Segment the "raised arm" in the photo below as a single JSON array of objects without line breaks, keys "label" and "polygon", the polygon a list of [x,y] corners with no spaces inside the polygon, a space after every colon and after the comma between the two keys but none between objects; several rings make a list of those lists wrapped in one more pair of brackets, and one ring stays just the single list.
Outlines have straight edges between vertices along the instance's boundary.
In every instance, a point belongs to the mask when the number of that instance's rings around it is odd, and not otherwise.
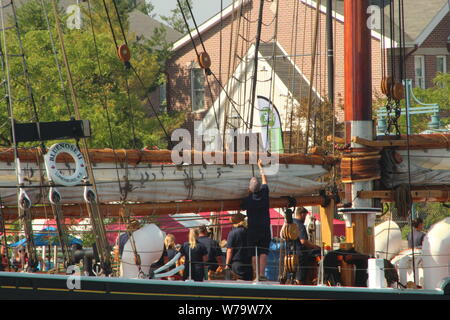
[{"label": "raised arm", "polygon": [[266,184],[267,186],[267,180],[265,175],[264,172],[261,159],[258,159],[258,163],[257,163],[259,168],[262,182],[262,184]]}]

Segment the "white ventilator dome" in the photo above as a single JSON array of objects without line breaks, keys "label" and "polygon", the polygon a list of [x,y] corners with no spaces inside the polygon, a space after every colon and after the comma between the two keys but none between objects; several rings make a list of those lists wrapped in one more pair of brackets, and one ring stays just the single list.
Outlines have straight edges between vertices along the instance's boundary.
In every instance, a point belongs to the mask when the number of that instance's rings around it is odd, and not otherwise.
[{"label": "white ventilator dome", "polygon": [[424,274],[424,289],[434,289],[439,287],[441,281],[446,277],[450,277],[450,217],[447,217],[431,227],[424,239],[422,247]]},{"label": "white ventilator dome", "polygon": [[[158,261],[163,253],[164,241],[166,234],[162,231],[154,224],[147,224],[132,234],[135,242],[136,248],[141,260],[141,268],[145,275],[149,274],[150,265]],[[122,256],[121,267],[121,277],[128,278],[137,278],[139,275],[139,269],[135,262],[135,256],[132,248],[130,238],[125,244]]]},{"label": "white ventilator dome", "polygon": [[378,258],[390,260],[400,252],[402,244],[402,238],[401,231],[399,227],[395,222],[391,220],[392,221],[386,221],[374,227],[375,243],[375,253]]}]

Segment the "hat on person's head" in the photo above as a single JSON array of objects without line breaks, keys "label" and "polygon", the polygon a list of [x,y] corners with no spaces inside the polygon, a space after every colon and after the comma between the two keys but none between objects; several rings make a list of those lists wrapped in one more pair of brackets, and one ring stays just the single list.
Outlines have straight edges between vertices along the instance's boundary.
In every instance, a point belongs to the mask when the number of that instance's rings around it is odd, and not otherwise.
[{"label": "hat on person's head", "polygon": [[246,216],[239,212],[240,213],[234,214],[233,213],[230,217],[230,222],[233,224],[237,224],[243,221],[244,221]]},{"label": "hat on person's head", "polygon": [[206,225],[202,225],[198,227],[199,234],[200,233],[207,234],[209,233],[207,228]]},{"label": "hat on person's head", "polygon": [[253,193],[258,192],[260,190],[261,184],[259,181],[256,177],[252,177],[250,180],[249,185],[249,191]]},{"label": "hat on person's head", "polygon": [[296,210],[295,214],[298,215],[303,214],[307,214],[308,212],[308,210],[306,208],[302,207],[298,207]]}]

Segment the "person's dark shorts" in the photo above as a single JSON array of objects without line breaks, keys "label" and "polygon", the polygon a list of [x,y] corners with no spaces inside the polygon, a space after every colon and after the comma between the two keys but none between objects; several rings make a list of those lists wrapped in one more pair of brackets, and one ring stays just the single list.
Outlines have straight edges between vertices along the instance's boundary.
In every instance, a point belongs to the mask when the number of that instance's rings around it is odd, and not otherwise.
[{"label": "person's dark shorts", "polygon": [[242,280],[251,281],[253,276],[253,272],[251,264],[251,262],[245,264],[241,262],[236,261],[232,263],[232,271],[242,279]]},{"label": "person's dark shorts", "polygon": [[250,252],[251,257],[256,256],[256,246],[258,255],[264,254],[268,255],[269,254],[269,250],[270,242],[271,241],[270,237],[248,237],[247,242]]}]

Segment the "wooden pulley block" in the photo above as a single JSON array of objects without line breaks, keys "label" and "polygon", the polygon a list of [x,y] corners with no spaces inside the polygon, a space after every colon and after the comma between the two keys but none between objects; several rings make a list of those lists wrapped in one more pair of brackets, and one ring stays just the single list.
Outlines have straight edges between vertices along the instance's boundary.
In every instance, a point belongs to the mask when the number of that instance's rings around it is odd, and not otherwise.
[{"label": "wooden pulley block", "polygon": [[203,52],[199,54],[198,61],[201,68],[205,69],[209,69],[211,65],[211,59],[208,53],[204,52]]},{"label": "wooden pulley block", "polygon": [[389,97],[392,95],[392,78],[390,77],[386,77],[382,79],[381,85],[381,89],[382,93]]},{"label": "wooden pulley block", "polygon": [[126,44],[122,44],[118,49],[118,55],[121,61],[125,62],[129,62],[129,61],[131,57],[131,52],[127,45]]},{"label": "wooden pulley block", "polygon": [[290,259],[290,255],[286,255],[284,259],[285,268],[287,272],[291,272],[291,268],[290,261],[291,261]]},{"label": "wooden pulley block", "polygon": [[282,227],[282,229],[280,233],[281,238],[285,240],[293,240],[297,239],[299,235],[299,231],[298,227],[295,223],[291,223],[289,224],[285,223]]},{"label": "wooden pulley block", "polygon": [[392,89],[392,95],[395,100],[400,100],[404,99],[404,86],[400,83],[396,82],[398,83],[395,83]]}]

